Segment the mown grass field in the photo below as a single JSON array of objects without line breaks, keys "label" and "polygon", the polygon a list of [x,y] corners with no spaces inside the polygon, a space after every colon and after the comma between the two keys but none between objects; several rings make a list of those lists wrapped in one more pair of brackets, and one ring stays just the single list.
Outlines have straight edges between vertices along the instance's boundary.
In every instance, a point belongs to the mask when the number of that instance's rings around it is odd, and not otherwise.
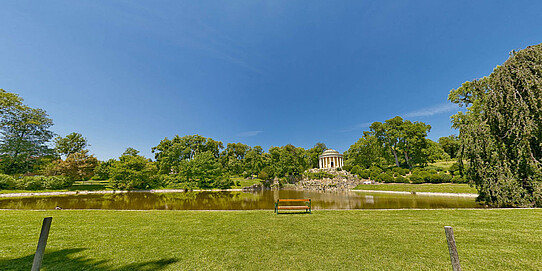
[{"label": "mown grass field", "polygon": [[471,187],[467,184],[453,184],[449,183],[437,184],[411,184],[397,183],[395,184],[364,184],[356,186],[354,189],[359,190],[367,190],[390,191],[397,191],[420,192],[426,192],[449,193],[466,193],[477,194],[477,190],[473,187]]},{"label": "mown grass field", "polygon": [[542,230],[541,224],[542,209],[444,210],[379,210],[317,211],[310,215],[275,215],[270,211],[74,211],[0,211],[0,270],[29,270],[36,247],[42,220],[45,216],[53,216],[53,222],[44,260],[44,270],[276,270],[451,270],[449,256],[443,226],[453,226],[463,270],[539,270],[542,259]]}]

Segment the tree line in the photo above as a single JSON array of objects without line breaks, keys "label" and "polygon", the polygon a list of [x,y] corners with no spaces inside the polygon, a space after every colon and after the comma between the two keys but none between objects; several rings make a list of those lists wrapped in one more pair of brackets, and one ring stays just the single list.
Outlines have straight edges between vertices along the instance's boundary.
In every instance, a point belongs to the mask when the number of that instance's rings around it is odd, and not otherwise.
[{"label": "tree line", "polygon": [[[143,189],[159,187],[196,188],[228,188],[232,185],[231,176],[238,176],[268,180],[278,177],[293,180],[300,177],[307,169],[318,167],[319,156],[328,148],[324,143],[317,143],[309,150],[289,144],[281,147],[273,146],[266,151],[260,146],[251,146],[241,143],[226,143],[198,135],[176,136],[164,139],[151,149],[154,156],[154,161],[140,155],[138,150],[129,147],[119,158],[100,162],[94,155],[89,153],[87,140],[82,134],[74,132],[63,137],[54,134],[50,129],[53,123],[44,110],[32,108],[24,104],[18,95],[1,90],[2,141],[0,143],[0,168],[6,181],[0,181],[0,186],[24,189],[30,187],[39,188],[31,178],[11,178],[6,176],[36,175],[65,177],[63,185],[70,185],[73,181],[91,179],[110,180],[113,187],[120,189]],[[393,163],[397,166],[410,168],[437,160],[453,158],[455,150],[445,151],[447,145],[443,139],[442,145],[425,138],[431,127],[421,122],[412,122],[396,117],[383,123],[377,122],[373,123],[369,131],[345,153],[345,169],[356,169],[377,166],[383,168]],[[447,141],[455,142],[454,136]],[[42,188],[52,187],[43,184]],[[18,179],[19,185],[13,185]]]}]

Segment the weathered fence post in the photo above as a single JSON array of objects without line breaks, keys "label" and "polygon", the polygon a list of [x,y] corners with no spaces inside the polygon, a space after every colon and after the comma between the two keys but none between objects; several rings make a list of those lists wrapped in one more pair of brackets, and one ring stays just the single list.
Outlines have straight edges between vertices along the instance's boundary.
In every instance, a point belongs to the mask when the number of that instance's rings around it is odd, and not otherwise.
[{"label": "weathered fence post", "polygon": [[39,271],[41,267],[47,241],[50,228],[52,220],[52,217],[47,217],[45,218],[44,218],[38,243],[37,249],[35,255],[33,262],[32,269],[30,270],[35,271]]},{"label": "weathered fence post", "polygon": [[454,271],[461,271],[461,268],[458,254],[453,231],[453,228],[449,226],[445,226],[445,232],[447,240],[450,256],[451,257],[452,269]]}]

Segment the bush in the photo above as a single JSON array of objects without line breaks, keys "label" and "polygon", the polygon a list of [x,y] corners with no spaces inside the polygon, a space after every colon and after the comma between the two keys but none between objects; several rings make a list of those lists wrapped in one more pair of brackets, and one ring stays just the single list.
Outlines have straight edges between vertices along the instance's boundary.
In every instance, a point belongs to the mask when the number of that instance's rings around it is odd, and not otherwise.
[{"label": "bush", "polygon": [[350,165],[344,165],[342,168],[347,171],[351,173],[355,174],[357,173],[353,173],[352,170],[353,167]]},{"label": "bush", "polygon": [[365,179],[369,179],[370,177],[370,171],[368,170],[361,170],[359,174],[358,173],[359,178]]},{"label": "bush", "polygon": [[420,175],[419,173],[413,173],[410,177],[410,181],[415,184],[420,184],[424,182],[424,180]]},{"label": "bush", "polygon": [[372,180],[377,180],[377,179],[380,174],[379,172],[371,171],[370,170],[369,177]]},{"label": "bush", "polygon": [[47,189],[59,189],[66,188],[72,186],[74,182],[69,178],[65,176],[51,176],[47,177],[43,177],[42,181],[44,182],[43,186]]},{"label": "bush", "polygon": [[443,181],[441,174],[438,174],[434,173],[436,174],[431,174],[430,177],[430,182],[433,183],[442,183]]},{"label": "bush", "polygon": [[444,171],[444,168],[436,166],[426,166],[425,169],[427,171],[432,171],[439,172]]},{"label": "bush", "polygon": [[41,176],[27,176],[20,178],[16,179],[16,187],[17,189],[28,190],[41,190],[45,188],[44,185],[44,181],[45,177]]},{"label": "bush", "polygon": [[466,179],[464,177],[458,176],[453,176],[452,180],[450,181],[453,183],[467,183]]},{"label": "bush", "polygon": [[[234,185],[233,181],[231,179],[227,178],[220,178],[216,180],[213,183],[212,187],[220,189],[228,189],[232,187],[230,186]],[[238,185],[240,185],[240,181],[237,181]]]},{"label": "bush", "polygon": [[398,183],[410,183],[408,178],[404,177],[400,175],[399,176],[395,178],[395,182]]},{"label": "bush", "polygon": [[376,179],[379,182],[389,183],[393,183],[395,180],[393,176],[389,173],[383,173],[379,175],[378,175]]},{"label": "bush", "polygon": [[456,162],[450,167],[449,171],[452,176],[458,175],[459,173],[459,168],[460,170],[459,164],[460,163]]},{"label": "bush", "polygon": [[358,174],[358,175],[364,170],[359,166],[357,165],[352,167],[350,172],[354,174]]},{"label": "bush", "polygon": [[450,183],[452,179],[452,176],[449,174],[447,174],[441,173],[442,178],[442,182],[445,183]]},{"label": "bush", "polygon": [[12,176],[4,174],[0,174],[0,189],[14,189],[16,185],[16,180]]}]

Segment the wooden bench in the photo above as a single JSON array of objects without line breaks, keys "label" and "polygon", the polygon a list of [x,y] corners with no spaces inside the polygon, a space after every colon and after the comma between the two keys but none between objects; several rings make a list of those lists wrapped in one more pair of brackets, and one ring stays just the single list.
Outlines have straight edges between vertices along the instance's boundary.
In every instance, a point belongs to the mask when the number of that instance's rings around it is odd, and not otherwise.
[{"label": "wooden bench", "polygon": [[[311,213],[311,199],[278,199],[275,203],[275,213],[279,214],[279,210],[303,210],[307,213]],[[281,205],[281,203],[287,203],[299,203],[304,205]]]}]

